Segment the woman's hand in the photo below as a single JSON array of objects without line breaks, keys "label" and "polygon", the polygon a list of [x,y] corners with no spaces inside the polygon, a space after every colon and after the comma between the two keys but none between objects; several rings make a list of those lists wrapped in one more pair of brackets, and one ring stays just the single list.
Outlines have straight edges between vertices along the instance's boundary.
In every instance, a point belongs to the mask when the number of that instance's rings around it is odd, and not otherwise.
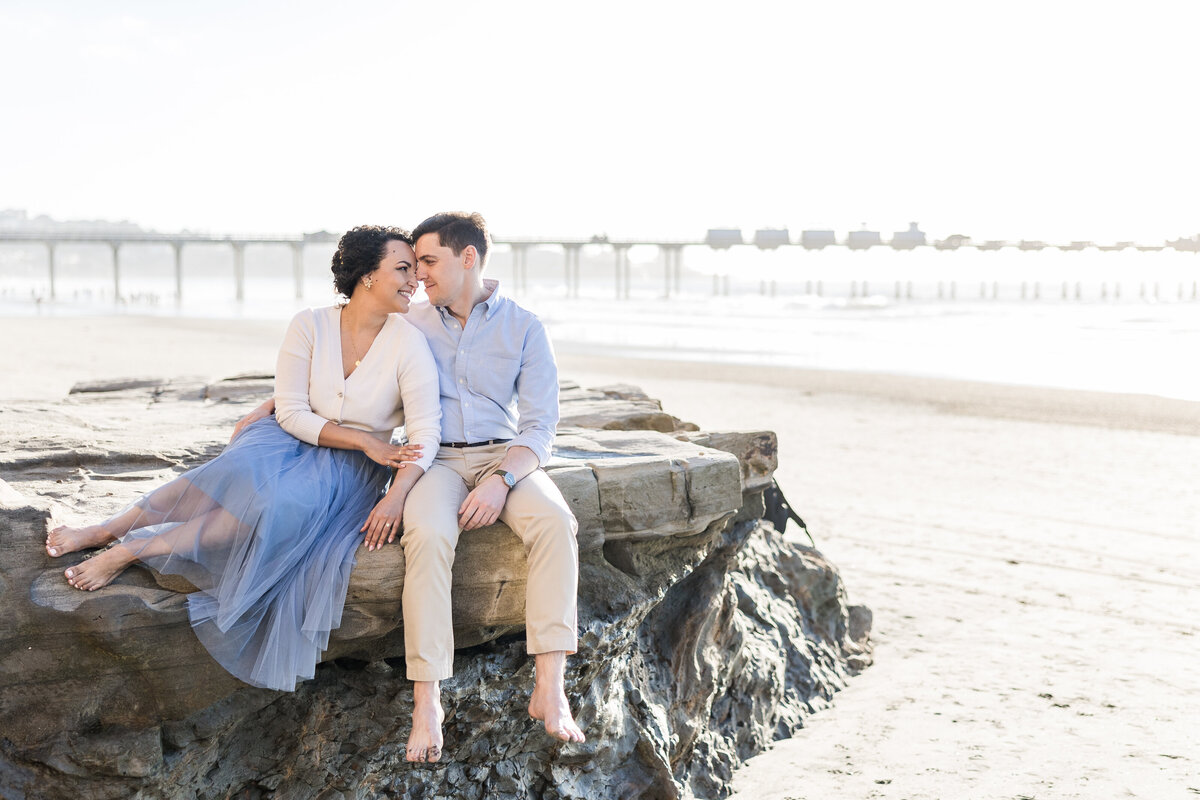
[{"label": "woman's hand", "polygon": [[236,423],[230,439],[230,444],[242,432],[252,424],[271,415],[274,411],[275,406],[273,398],[256,408]]},{"label": "woman's hand", "polygon": [[368,435],[363,451],[367,456],[380,465],[403,469],[406,462],[417,461],[421,456],[422,444],[410,444],[398,446],[383,442],[375,437]]},{"label": "woman's hand", "polygon": [[369,551],[380,549],[386,543],[392,543],[401,529],[403,509],[407,493],[393,489],[386,494],[371,511],[359,532],[367,532],[364,543]]}]

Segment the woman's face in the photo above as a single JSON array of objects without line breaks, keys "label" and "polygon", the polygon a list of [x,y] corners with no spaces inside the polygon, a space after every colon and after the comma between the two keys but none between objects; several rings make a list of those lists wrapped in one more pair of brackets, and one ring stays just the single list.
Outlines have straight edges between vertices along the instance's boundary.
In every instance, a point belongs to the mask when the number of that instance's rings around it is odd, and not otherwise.
[{"label": "woman's face", "polygon": [[369,293],[396,312],[404,313],[408,311],[412,295],[416,292],[418,285],[415,273],[415,255],[412,248],[405,242],[397,240],[388,240],[386,247],[386,251],[377,268],[367,276],[373,282]]}]

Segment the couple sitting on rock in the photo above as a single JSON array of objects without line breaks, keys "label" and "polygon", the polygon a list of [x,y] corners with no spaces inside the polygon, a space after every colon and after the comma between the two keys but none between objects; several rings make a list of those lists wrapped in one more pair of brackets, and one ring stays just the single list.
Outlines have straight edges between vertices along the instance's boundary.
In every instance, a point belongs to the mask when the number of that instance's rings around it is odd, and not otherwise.
[{"label": "couple sitting on rock", "polygon": [[[188,615],[200,641],[223,667],[248,684],[293,691],[297,680],[311,678],[332,630],[339,625],[357,547],[375,551],[399,537],[406,561],[402,602],[407,672],[414,685],[414,719],[406,754],[409,761],[438,761],[443,743],[439,682],[452,675],[451,570],[459,534],[502,521],[522,539],[529,566],[526,636],[537,676],[528,712],[560,740],[582,742],[585,738],[571,715],[564,689],[564,657],[576,650],[577,524],[561,493],[541,468],[549,458],[558,417],[558,378],[553,352],[542,324],[482,276],[491,242],[485,222],[479,214],[446,213],[427,218],[412,233],[378,225],[355,228],[342,236],[332,262],[335,289],[349,300],[339,306],[301,311],[292,319],[278,357],[274,397],[238,423],[230,444],[218,457],[158,488],[108,520],[88,527],[58,527],[47,536],[46,551],[54,557],[116,541],[113,546],[65,572],[69,584],[84,591],[102,588],[134,560],[188,579],[200,590],[188,596]],[[430,303],[409,305],[420,280]],[[404,425],[408,444],[391,445],[393,429]]]}]

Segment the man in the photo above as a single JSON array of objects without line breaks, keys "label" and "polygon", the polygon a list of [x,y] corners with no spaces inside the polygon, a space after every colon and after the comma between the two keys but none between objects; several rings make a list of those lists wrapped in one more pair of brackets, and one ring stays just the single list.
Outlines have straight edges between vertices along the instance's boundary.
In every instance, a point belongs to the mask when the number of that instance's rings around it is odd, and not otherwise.
[{"label": "man", "polygon": [[432,466],[407,496],[402,540],[406,561],[403,605],[408,678],[414,680],[414,720],[407,753],[408,760],[435,761],[442,745],[439,681],[452,675],[453,647],[450,589],[455,546],[460,533],[502,521],[522,539],[529,566],[526,602],[527,651],[535,656],[535,685],[528,710],[553,735],[565,741],[585,741],[567,706],[563,674],[566,655],[575,651],[578,566],[575,518],[555,485],[541,468],[549,458],[558,417],[558,375],[548,336],[536,317],[502,294],[497,281],[482,278],[491,243],[486,224],[480,214],[442,213],[423,221],[414,231],[418,280],[423,284],[430,303],[415,305],[406,318],[425,334],[438,366],[442,406],[442,445]]},{"label": "man", "polygon": [[[585,737],[572,716],[564,690],[565,655],[575,652],[578,567],[576,520],[556,486],[541,468],[550,456],[558,415],[558,372],[546,332],[535,316],[502,294],[497,281],[482,278],[492,240],[481,215],[456,212],[431,216],[414,230],[417,279],[423,283],[430,303],[414,304],[406,316],[427,338],[439,371],[443,440],[433,464],[408,493],[403,514],[404,531],[400,541],[406,562],[402,601],[408,678],[414,681],[413,725],[406,751],[408,761],[438,761],[443,743],[439,682],[452,676],[454,647],[451,611],[451,573],[458,536],[501,520],[522,539],[528,562],[526,609],[527,650],[535,656],[535,685],[527,711],[554,736],[567,742],[583,742]],[[238,429],[273,410],[272,400],[238,423]]]}]

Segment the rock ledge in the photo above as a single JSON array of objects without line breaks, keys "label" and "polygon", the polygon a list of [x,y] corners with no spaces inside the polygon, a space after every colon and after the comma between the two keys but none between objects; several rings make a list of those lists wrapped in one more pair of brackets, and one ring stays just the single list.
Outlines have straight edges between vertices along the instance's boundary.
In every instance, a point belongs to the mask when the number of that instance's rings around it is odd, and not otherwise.
[{"label": "rock ledge", "polygon": [[564,383],[560,432],[549,472],[580,519],[580,649],[567,670],[568,692],[589,737],[586,745],[557,745],[524,713],[533,673],[522,635],[525,565],[518,539],[501,524],[462,537],[454,577],[456,676],[443,684],[447,753],[441,764],[413,768],[402,760],[413,696],[403,672],[399,601],[404,562],[398,546],[359,556],[342,624],[315,678],[289,694],[245,687],[211,661],[187,625],[182,584],[134,567],[98,593],[79,593],[65,584],[60,573],[83,554],[50,560],[40,545],[48,520],[78,521],[118,510],[141,492],[219,452],[234,421],[270,389],[269,375],[216,382],[146,378],[87,385],[59,403],[0,408],[0,434],[15,447],[0,456],[0,609],[0,797],[27,798],[720,797],[737,765],[795,729],[870,659],[870,611],[848,605],[839,574],[817,551],[791,542],[762,520],[762,496],[776,465],[776,443],[771,432],[703,432],[664,413],[658,403],[626,385],[592,390]]}]

